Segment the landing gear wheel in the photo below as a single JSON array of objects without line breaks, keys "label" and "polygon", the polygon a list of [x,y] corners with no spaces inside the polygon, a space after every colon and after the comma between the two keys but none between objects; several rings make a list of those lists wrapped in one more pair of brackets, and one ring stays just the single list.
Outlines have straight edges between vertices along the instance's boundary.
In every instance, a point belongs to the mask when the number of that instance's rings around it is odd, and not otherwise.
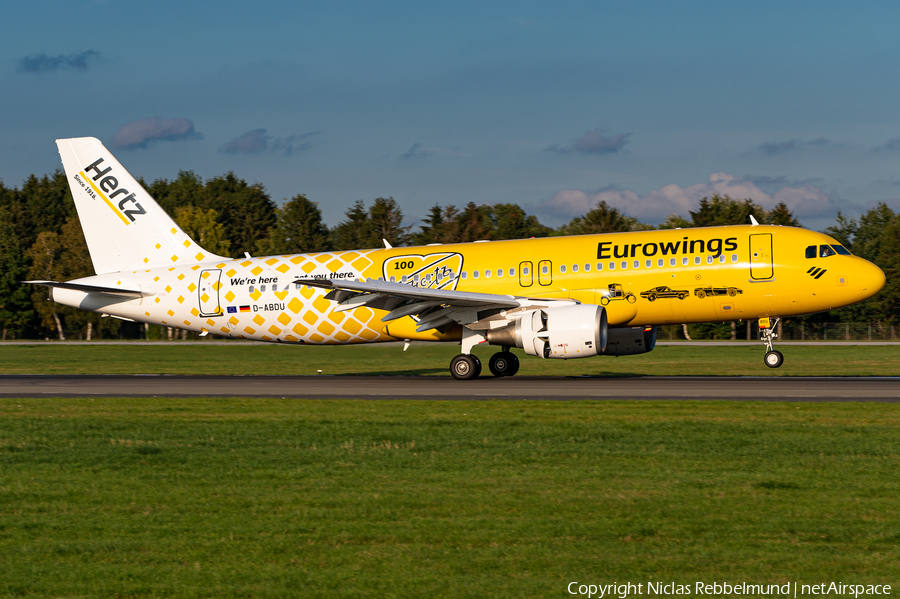
[{"label": "landing gear wheel", "polygon": [[764,359],[766,365],[770,368],[778,368],[783,364],[784,358],[781,352],[776,350],[766,352]]},{"label": "landing gear wheel", "polygon": [[459,354],[451,361],[450,368],[451,375],[457,380],[467,380],[476,378],[480,375],[482,368],[481,362],[475,355]]},{"label": "landing gear wheel", "polygon": [[507,351],[502,351],[493,355],[489,362],[489,368],[494,377],[511,376],[515,375],[519,368],[519,360],[515,355]]}]

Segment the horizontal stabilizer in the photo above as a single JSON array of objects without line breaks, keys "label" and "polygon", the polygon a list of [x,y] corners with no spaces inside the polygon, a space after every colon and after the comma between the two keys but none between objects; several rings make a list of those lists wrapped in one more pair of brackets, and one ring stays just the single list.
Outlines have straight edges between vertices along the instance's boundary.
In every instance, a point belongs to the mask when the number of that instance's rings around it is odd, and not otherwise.
[{"label": "horizontal stabilizer", "polygon": [[48,287],[74,290],[83,292],[117,296],[121,297],[142,298],[153,294],[145,293],[139,290],[135,290],[116,287],[115,288],[81,284],[51,281],[39,281],[23,281],[23,283]]}]

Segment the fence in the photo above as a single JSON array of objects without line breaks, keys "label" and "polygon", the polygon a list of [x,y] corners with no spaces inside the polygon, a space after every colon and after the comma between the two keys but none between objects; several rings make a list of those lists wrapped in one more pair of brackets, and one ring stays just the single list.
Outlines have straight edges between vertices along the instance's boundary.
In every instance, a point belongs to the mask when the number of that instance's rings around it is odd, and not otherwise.
[{"label": "fence", "polygon": [[900,327],[883,323],[814,323],[802,322],[798,323],[786,322],[782,324],[781,340],[812,341],[857,341],[861,340],[874,341],[895,341],[900,334]]},{"label": "fence", "polygon": [[[779,323],[777,332],[781,341],[896,341],[900,336],[900,326],[877,322],[871,323],[827,322],[818,323],[812,322],[794,322],[787,320]],[[736,339],[758,340],[760,336],[757,321],[749,321],[737,326]]]}]

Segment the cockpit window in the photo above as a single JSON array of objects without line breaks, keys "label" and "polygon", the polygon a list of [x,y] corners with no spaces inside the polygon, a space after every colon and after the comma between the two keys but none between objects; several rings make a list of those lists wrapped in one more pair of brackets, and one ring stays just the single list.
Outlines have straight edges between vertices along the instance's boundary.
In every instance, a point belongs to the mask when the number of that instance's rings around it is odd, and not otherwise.
[{"label": "cockpit window", "polygon": [[817,247],[814,245],[810,246],[808,246],[805,251],[805,257],[808,259],[817,257]]},{"label": "cockpit window", "polygon": [[840,255],[852,255],[850,251],[847,250],[844,246],[837,244],[832,244],[831,247]]},{"label": "cockpit window", "polygon": [[827,245],[820,245],[819,257],[822,258],[834,255],[837,253],[831,246]]}]

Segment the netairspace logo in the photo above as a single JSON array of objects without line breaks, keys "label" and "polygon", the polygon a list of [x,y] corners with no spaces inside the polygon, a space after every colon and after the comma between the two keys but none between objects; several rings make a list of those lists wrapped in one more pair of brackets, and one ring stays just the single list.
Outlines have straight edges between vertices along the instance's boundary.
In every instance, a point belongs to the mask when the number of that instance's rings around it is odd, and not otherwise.
[{"label": "netairspace logo", "polygon": [[642,595],[658,596],[679,595],[717,596],[726,595],[767,595],[788,597],[811,596],[851,596],[855,598],[870,595],[891,595],[891,585],[855,584],[847,584],[839,582],[812,584],[803,584],[795,582],[782,584],[763,584],[716,582],[712,583],[700,582],[681,584],[672,582],[622,583],[614,582],[610,584],[588,584],[576,581],[568,583],[567,590],[570,595],[575,595],[591,599],[617,598],[626,599],[631,596]]}]

